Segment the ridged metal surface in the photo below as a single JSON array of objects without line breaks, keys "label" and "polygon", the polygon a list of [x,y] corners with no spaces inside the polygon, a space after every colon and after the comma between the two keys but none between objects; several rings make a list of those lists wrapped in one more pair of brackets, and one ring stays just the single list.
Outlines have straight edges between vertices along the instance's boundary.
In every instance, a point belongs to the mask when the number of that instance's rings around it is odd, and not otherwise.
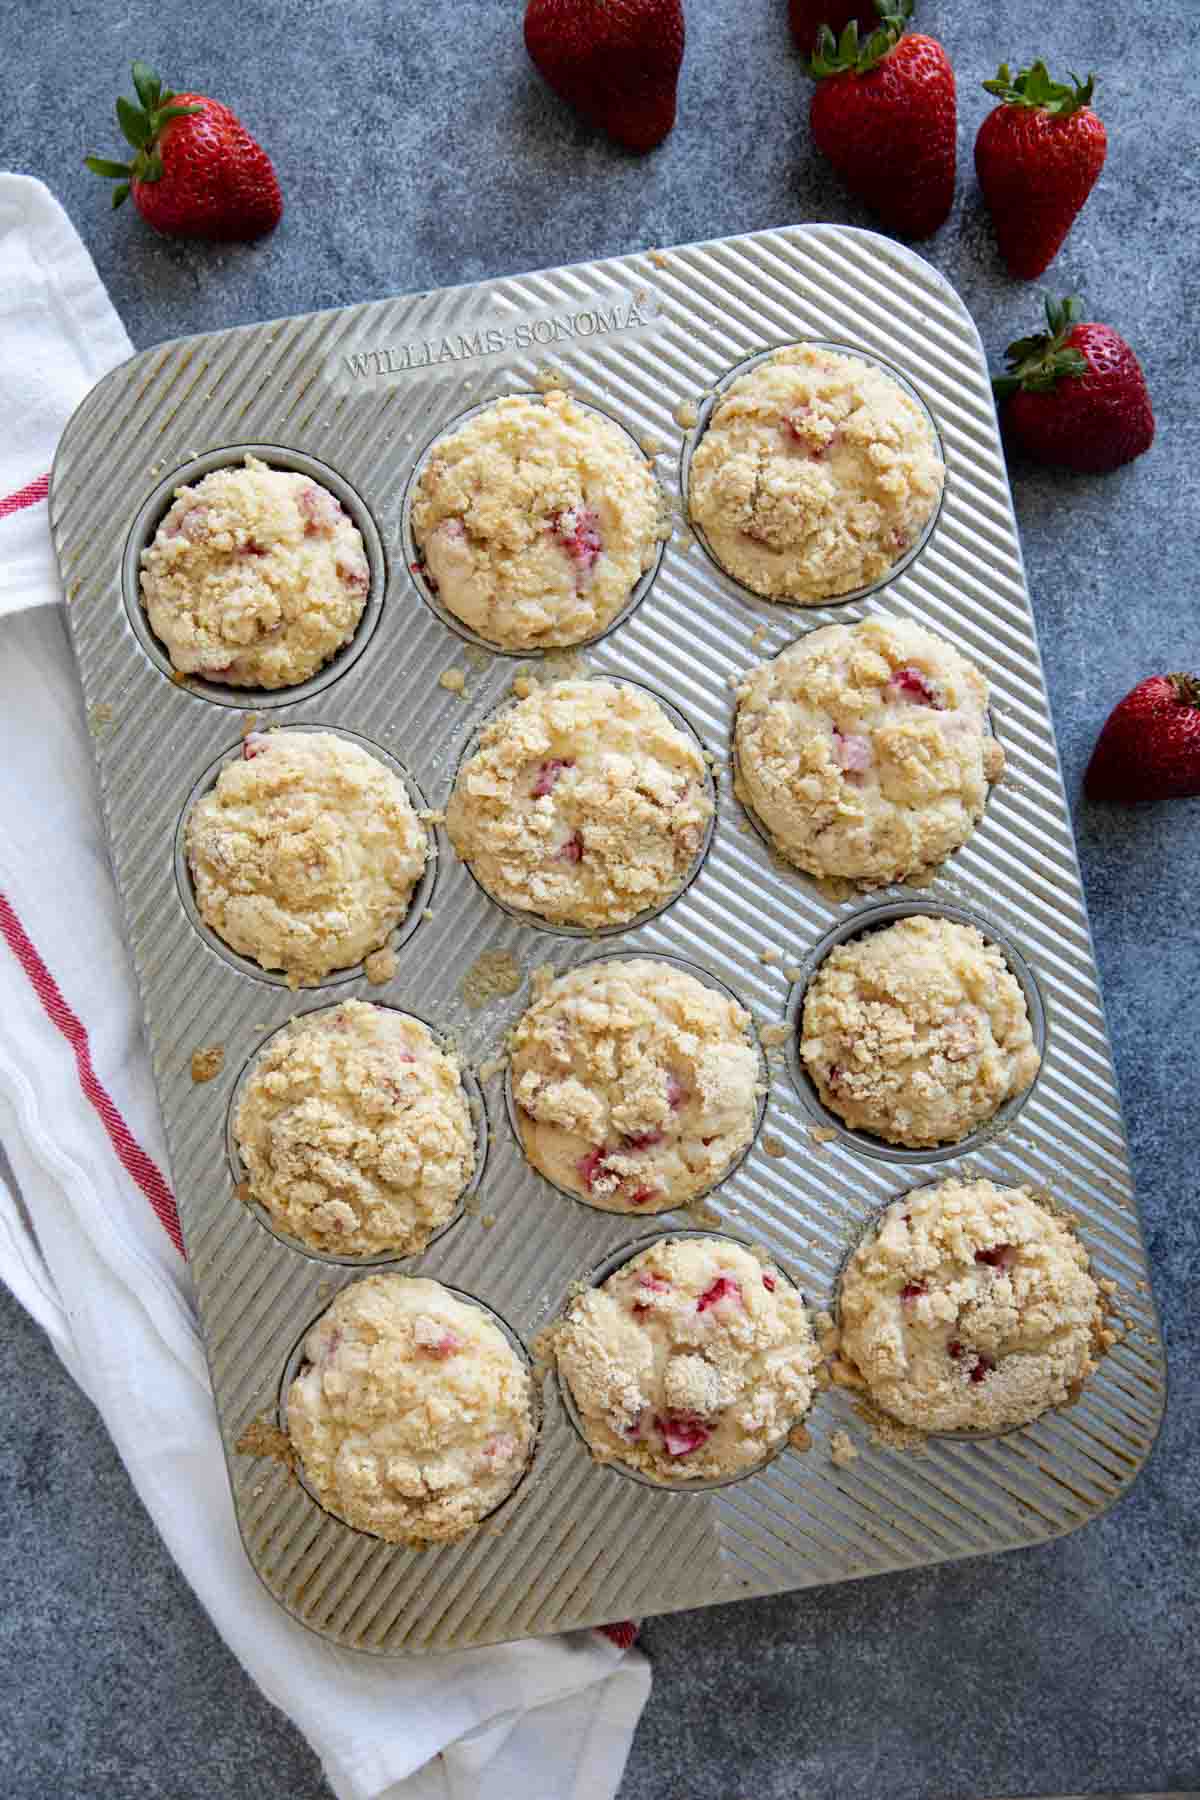
[{"label": "ridged metal surface", "polygon": [[[842,227],[801,227],[214,334],[144,352],[99,385],[68,426],[53,476],[51,511],[75,648],[93,727],[111,848],[135,961],[236,1506],[248,1554],[270,1590],[299,1620],[346,1645],[378,1651],[432,1651],[835,1580],[1035,1542],[1094,1518],[1130,1483],[1149,1449],[1163,1405],[1165,1376],[1078,874],[984,359],[969,315],[938,274],[894,243]],[[617,944],[678,954],[727,981],[763,1024],[785,1017],[788,965],[857,907],[913,895],[896,887],[838,906],[774,862],[733,799],[727,761],[733,703],[729,679],[815,625],[874,613],[913,616],[952,641],[987,672],[1009,770],[978,831],[927,893],[995,922],[1035,970],[1050,1021],[1045,1067],[1021,1115],[968,1158],[977,1173],[1050,1187],[1076,1218],[1099,1275],[1115,1280],[1128,1330],[1075,1407],[988,1442],[934,1441],[920,1457],[875,1444],[835,1389],[816,1401],[808,1453],[786,1452],[743,1482],[705,1493],[660,1492],[590,1463],[549,1380],[544,1425],[532,1471],[504,1511],[463,1543],[414,1554],[356,1533],[323,1513],[279,1465],[235,1452],[245,1426],[274,1416],[282,1371],[301,1331],[356,1271],[311,1258],[270,1234],[236,1199],[224,1142],[229,1098],[253,1046],[292,1015],[353,992],[408,1007],[449,1034],[472,1064],[496,1051],[528,992],[472,1013],[458,991],[463,972],[485,948],[563,968]],[[233,444],[277,444],[327,463],[362,497],[386,547],[386,591],[377,628],[357,662],[316,694],[273,709],[264,722],[346,727],[396,755],[434,807],[443,806],[464,742],[508,692],[515,663],[466,646],[419,595],[404,563],[401,507],[415,459],[445,422],[484,400],[535,385],[548,362],[576,392],[656,448],[659,477],[677,499],[684,432],[674,415],[762,347],[808,337],[832,340],[894,362],[931,408],[949,466],[945,505],[927,548],[899,578],[866,600],[831,609],[792,610],[747,598],[680,528],[642,605],[584,655],[587,670],[637,678],[672,700],[719,759],[719,818],[705,865],[680,901],[633,933],[598,945],[520,924],[489,902],[443,841],[431,909],[400,950],[397,976],[382,990],[356,980],[299,996],[242,972],[201,940],[183,909],[171,850],[182,805],[204,771],[239,739],[239,714],[170,682],[137,642],[121,592],[122,559],[134,518],[160,482],[193,457]],[[486,1084],[491,1142],[477,1205],[409,1266],[481,1298],[527,1343],[559,1310],[570,1283],[648,1228],[571,1202],[530,1173],[514,1143],[498,1077]],[[817,1145],[777,1050],[763,1129],[751,1153],[708,1203],[722,1228],[770,1248],[816,1307],[828,1306],[844,1250],[883,1201],[960,1163],[890,1165],[843,1141]],[[189,1056],[215,1042],[227,1050],[221,1078],[195,1086]],[[846,1470],[830,1462],[829,1432],[849,1423],[861,1454]],[[450,666],[467,672],[465,701],[437,684]]]}]

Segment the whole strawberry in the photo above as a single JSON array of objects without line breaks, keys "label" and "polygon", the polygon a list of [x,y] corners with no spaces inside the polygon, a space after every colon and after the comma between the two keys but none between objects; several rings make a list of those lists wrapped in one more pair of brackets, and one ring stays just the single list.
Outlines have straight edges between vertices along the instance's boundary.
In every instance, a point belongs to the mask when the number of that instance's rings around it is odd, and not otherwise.
[{"label": "whole strawberry", "polygon": [[685,33],[682,0],[528,0],[524,21],[524,39],[529,56],[550,87],[585,118],[631,150],[645,153],[667,137],[675,122],[678,77],[684,54]]},{"label": "whole strawberry", "polygon": [[113,192],[114,209],[131,194],[139,214],[162,233],[227,241],[254,239],[273,229],[284,210],[279,185],[270,159],[227,106],[199,93],[172,93],[146,64],[135,61],[132,73],[140,107],[121,96],[116,103],[118,124],[134,152],[132,161],[124,164],[89,155],[84,162],[94,173],[121,183]]},{"label": "whole strawberry", "polygon": [[1155,423],[1145,378],[1133,351],[1121,336],[1106,324],[1081,322],[1082,304],[1076,296],[1062,301],[1046,300],[1047,333],[1014,342],[1007,350],[1008,372],[992,380],[1007,439],[1034,460],[1084,473],[1107,473],[1145,453],[1154,439]]},{"label": "whole strawberry", "polygon": [[789,18],[792,34],[800,50],[810,58],[815,51],[821,27],[826,24],[834,38],[839,37],[853,19],[860,35],[865,37],[879,25],[879,15],[872,0],[789,0]]},{"label": "whole strawberry", "polygon": [[830,30],[822,29],[809,71],[817,80],[809,117],[815,142],[853,192],[894,232],[915,239],[927,238],[945,221],[953,201],[956,145],[956,95],[954,75],[946,53],[936,39],[920,34],[902,35],[913,0],[888,0],[880,5],[881,26],[860,46],[856,24],[852,20],[836,43]]},{"label": "whole strawberry", "polygon": [[1051,265],[1105,163],[1109,138],[1089,104],[1097,76],[1071,77],[1074,87],[1051,81],[1044,63],[1036,63],[1013,78],[1004,62],[994,81],[983,81],[987,92],[1001,99],[982,123],[975,144],[975,168],[1009,274],[1029,282]]},{"label": "whole strawberry", "polygon": [[1086,771],[1084,787],[1090,799],[1125,803],[1200,796],[1200,676],[1178,673],[1150,677],[1140,683],[1115,706],[1101,732]]},{"label": "whole strawberry", "polygon": [[1097,179],[1107,156],[1106,127],[1089,105],[1094,89],[1094,74],[1082,83],[1072,74],[1073,87],[1052,82],[1044,63],[1038,61],[1012,79],[1007,65],[1001,65],[996,78],[982,85],[1002,101],[982,121],[975,144],[975,167],[991,215],[998,245],[1010,273],[1025,280],[1039,276],[1053,260]]}]

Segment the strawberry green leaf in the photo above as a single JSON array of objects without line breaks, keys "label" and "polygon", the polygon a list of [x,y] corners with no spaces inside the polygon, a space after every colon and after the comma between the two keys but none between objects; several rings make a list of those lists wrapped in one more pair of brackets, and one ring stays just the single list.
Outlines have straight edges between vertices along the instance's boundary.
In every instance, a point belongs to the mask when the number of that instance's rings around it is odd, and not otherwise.
[{"label": "strawberry green leaf", "polygon": [[807,72],[815,79],[844,73],[867,74],[889,54],[901,37],[912,10],[913,0],[877,0],[876,9],[881,23],[860,43],[856,19],[850,20],[837,41],[828,26],[820,27],[813,56],[807,64]]},{"label": "strawberry green leaf", "polygon": [[1007,104],[1031,109],[1038,108],[1055,117],[1067,117],[1091,103],[1096,77],[1091,73],[1085,81],[1070,72],[1070,86],[1052,81],[1044,61],[1038,60],[1030,68],[1021,70],[1014,79],[1007,64],[1001,64],[996,77],[982,84],[985,90]]},{"label": "strawberry green leaf", "polygon": [[1086,376],[1089,366],[1081,351],[1067,345],[1068,336],[1082,317],[1083,309],[1080,297],[1070,296],[1058,301],[1046,295],[1045,308],[1048,329],[1046,333],[1017,340],[1010,344],[1006,353],[1007,370],[1005,374],[993,378],[992,387],[998,402],[1006,399],[1019,390],[1031,392],[1050,392],[1061,378]]},{"label": "strawberry green leaf", "polygon": [[162,83],[156,73],[146,63],[135,60],[132,66],[132,78],[140,103],[147,113],[152,112],[162,99]]},{"label": "strawberry green leaf", "polygon": [[128,197],[130,189],[128,184],[124,184],[113,190],[112,201],[112,207],[114,211],[121,206]]},{"label": "strawberry green leaf", "polygon": [[106,178],[120,180],[127,180],[131,172],[131,165],[93,156],[86,156],[84,160],[84,166],[97,175]]},{"label": "strawberry green leaf", "polygon": [[147,115],[122,95],[116,102],[116,116],[122,132],[126,139],[135,150],[140,149],[150,136],[150,123]]},{"label": "strawberry green leaf", "polygon": [[201,104],[162,107],[154,113],[151,120],[152,133],[155,137],[165,124],[174,119],[201,113],[205,110]]}]

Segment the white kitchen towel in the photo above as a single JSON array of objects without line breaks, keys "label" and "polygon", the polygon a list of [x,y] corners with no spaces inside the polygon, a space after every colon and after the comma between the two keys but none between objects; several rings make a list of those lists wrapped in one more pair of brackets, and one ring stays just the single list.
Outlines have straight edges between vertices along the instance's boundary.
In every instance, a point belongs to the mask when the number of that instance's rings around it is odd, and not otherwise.
[{"label": "white kitchen towel", "polygon": [[68,414],[98,377],[131,349],[85,249],[58,204],[38,181],[0,173],[0,615],[0,728],[0,1134],[15,1180],[0,1179],[0,1276],[45,1329],[65,1365],[101,1411],[141,1499],[216,1626],[262,1690],[296,1722],[315,1749],[340,1800],[606,1800],[615,1792],[650,1681],[646,1659],[592,1631],[433,1659],[375,1659],[332,1648],[293,1623],[260,1587],[239,1542],[181,1247],[136,998],[105,853],[85,720],[69,653],[48,540],[44,479]]}]

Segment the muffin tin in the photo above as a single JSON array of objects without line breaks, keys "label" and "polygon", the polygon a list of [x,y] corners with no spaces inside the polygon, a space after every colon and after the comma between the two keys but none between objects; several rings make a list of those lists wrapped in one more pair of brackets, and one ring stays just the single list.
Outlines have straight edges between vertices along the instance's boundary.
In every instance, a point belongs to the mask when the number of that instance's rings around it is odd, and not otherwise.
[{"label": "muffin tin", "polygon": [[[109,840],[144,1010],[235,1506],[248,1556],[271,1593],[298,1620],[342,1645],[375,1652],[433,1652],[998,1551],[1069,1531],[1102,1512],[1131,1483],[1153,1442],[1164,1399],[1165,1371],[1061,781],[982,346],[962,303],[937,273],[901,246],[863,231],[803,226],[350,308],[166,344],[136,356],[94,388],[67,428],[53,471],[50,516],[92,731]],[[414,1552],[353,1531],[320,1508],[280,1462],[238,1450],[248,1427],[276,1424],[288,1362],[304,1332],[341,1287],[366,1271],[307,1253],[276,1235],[237,1196],[225,1145],[228,1112],[239,1078],[261,1041],[296,1014],[353,994],[414,1012],[453,1042],[470,1068],[492,1060],[529,997],[528,974],[597,955],[587,938],[546,931],[502,911],[482,891],[443,839],[433,885],[402,928],[393,980],[371,988],[357,969],[293,993],[198,934],[172,850],[189,797],[241,740],[241,709],[260,724],[335,728],[361,737],[396,761],[430,808],[441,809],[466,743],[524,673],[562,671],[560,657],[519,659],[466,644],[419,595],[404,554],[404,511],[412,471],[424,447],[482,401],[543,386],[559,372],[580,400],[631,430],[675,503],[705,396],[760,351],[801,339],[820,339],[899,369],[930,408],[949,471],[942,508],[918,554],[868,598],[803,608],[759,600],[717,570],[681,520],[638,606],[577,659],[586,672],[639,680],[680,712],[717,759],[718,817],[706,856],[691,885],[661,913],[601,947],[676,955],[728,985],[765,1028],[771,1082],[761,1129],[747,1156],[703,1202],[701,1211],[657,1215],[653,1234],[707,1225],[763,1247],[818,1309],[830,1307],[847,1246],[897,1191],[897,1163],[874,1146],[814,1133],[787,1065],[782,1031],[816,949],[831,929],[860,927],[884,903],[963,907],[985,930],[1021,946],[1050,1020],[1043,1069],[1019,1116],[962,1151],[902,1157],[911,1187],[966,1168],[1002,1181],[1046,1185],[1077,1221],[1098,1275],[1112,1282],[1122,1336],[1076,1405],[1017,1432],[970,1442],[931,1439],[922,1455],[891,1446],[852,1416],[853,1395],[820,1393],[806,1422],[812,1447],[789,1449],[741,1481],[684,1493],[629,1480],[587,1457],[552,1377],[527,1478],[498,1515],[456,1544]],[[774,858],[734,800],[728,759],[734,676],[831,620],[888,614],[918,618],[970,656],[988,676],[1009,767],[972,839],[927,889],[887,889],[835,901]],[[169,500],[171,487],[247,449],[333,486],[363,525],[373,581],[364,619],[350,647],[306,687],[263,695],[171,679],[137,605],[137,556]],[[392,1266],[435,1278],[489,1308],[530,1352],[573,1284],[643,1242],[651,1222],[605,1213],[565,1197],[529,1170],[505,1108],[503,1073],[481,1082],[488,1114],[488,1153],[464,1213],[420,1255]],[[522,990],[472,1010],[462,982],[482,951],[515,959]],[[224,1048],[215,1080],[192,1081],[196,1048]],[[841,1469],[829,1455],[831,1432],[848,1427],[858,1459]],[[460,670],[466,692],[439,683],[443,671]]]}]

